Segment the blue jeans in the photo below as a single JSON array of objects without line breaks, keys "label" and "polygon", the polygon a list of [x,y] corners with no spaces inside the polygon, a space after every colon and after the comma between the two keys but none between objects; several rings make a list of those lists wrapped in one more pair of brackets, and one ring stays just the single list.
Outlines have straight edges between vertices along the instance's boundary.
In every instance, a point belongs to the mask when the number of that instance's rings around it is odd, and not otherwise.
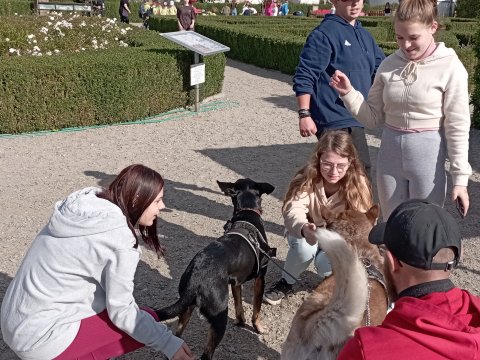
[{"label": "blue jeans", "polygon": [[[325,252],[321,251],[318,252],[318,245],[311,245],[303,238],[296,238],[289,235],[288,234],[287,239],[290,247],[283,268],[296,278],[298,278],[308,267],[311,263],[313,261],[319,276],[323,279],[331,273],[331,267],[330,262]],[[297,281],[285,272],[282,272],[282,276],[288,284],[293,284]]]}]

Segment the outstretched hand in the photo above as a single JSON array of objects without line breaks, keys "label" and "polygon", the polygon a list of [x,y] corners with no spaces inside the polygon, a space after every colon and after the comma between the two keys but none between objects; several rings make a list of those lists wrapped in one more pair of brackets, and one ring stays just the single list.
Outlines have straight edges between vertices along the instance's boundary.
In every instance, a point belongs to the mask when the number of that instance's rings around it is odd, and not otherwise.
[{"label": "outstretched hand", "polygon": [[339,95],[343,96],[347,94],[352,90],[352,86],[350,81],[348,77],[342,72],[338,70],[337,69],[331,78],[330,83],[329,85],[336,90],[339,94]]},{"label": "outstretched hand", "polygon": [[184,342],[182,346],[180,348],[173,356],[171,359],[172,360],[194,360],[195,358],[189,348],[185,342]]},{"label": "outstretched hand", "polygon": [[312,246],[317,244],[317,241],[315,235],[316,225],[312,223],[307,223],[303,225],[302,229],[302,233],[308,244],[312,245]]}]

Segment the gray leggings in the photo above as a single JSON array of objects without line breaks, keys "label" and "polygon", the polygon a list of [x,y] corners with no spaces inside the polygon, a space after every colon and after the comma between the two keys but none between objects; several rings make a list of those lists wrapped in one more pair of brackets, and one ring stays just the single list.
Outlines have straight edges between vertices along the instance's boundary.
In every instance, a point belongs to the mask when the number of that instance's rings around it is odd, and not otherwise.
[{"label": "gray leggings", "polygon": [[383,131],[380,148],[377,160],[377,185],[378,195],[384,221],[386,221],[393,210],[401,203],[409,199],[426,199],[443,207],[446,194],[446,184],[447,184],[445,167],[446,153],[446,143],[443,130],[412,133],[398,131],[385,127]]}]

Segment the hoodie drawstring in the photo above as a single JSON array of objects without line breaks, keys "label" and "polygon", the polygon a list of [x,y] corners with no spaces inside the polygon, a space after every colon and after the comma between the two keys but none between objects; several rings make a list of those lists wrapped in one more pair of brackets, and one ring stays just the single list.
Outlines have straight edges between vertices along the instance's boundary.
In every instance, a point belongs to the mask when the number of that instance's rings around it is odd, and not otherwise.
[{"label": "hoodie drawstring", "polygon": [[406,81],[407,84],[411,84],[415,82],[417,79],[417,67],[418,65],[416,61],[409,61],[400,74],[400,78],[401,78]]}]

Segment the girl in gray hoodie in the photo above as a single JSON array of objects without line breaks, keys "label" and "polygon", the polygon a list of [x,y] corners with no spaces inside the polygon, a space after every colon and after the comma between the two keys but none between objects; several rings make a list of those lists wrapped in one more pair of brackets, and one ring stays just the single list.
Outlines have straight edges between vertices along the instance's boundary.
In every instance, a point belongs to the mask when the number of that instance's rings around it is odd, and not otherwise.
[{"label": "girl in gray hoodie", "polygon": [[103,359],[127,353],[146,345],[164,353],[170,360],[191,360],[193,356],[185,343],[170,332],[164,324],[159,323],[150,309],[140,310],[133,296],[134,277],[141,253],[136,233],[161,256],[165,252],[157,237],[156,220],[160,210],[164,208],[163,197],[164,180],[157,172],[142,165],[131,165],[123,170],[107,189],[87,188],[72,193],[65,199],[56,203],[53,215],[48,223],[35,238],[18,271],[8,288],[1,306],[1,327],[3,339],[21,359],[32,360],[68,359],[85,357]]}]

